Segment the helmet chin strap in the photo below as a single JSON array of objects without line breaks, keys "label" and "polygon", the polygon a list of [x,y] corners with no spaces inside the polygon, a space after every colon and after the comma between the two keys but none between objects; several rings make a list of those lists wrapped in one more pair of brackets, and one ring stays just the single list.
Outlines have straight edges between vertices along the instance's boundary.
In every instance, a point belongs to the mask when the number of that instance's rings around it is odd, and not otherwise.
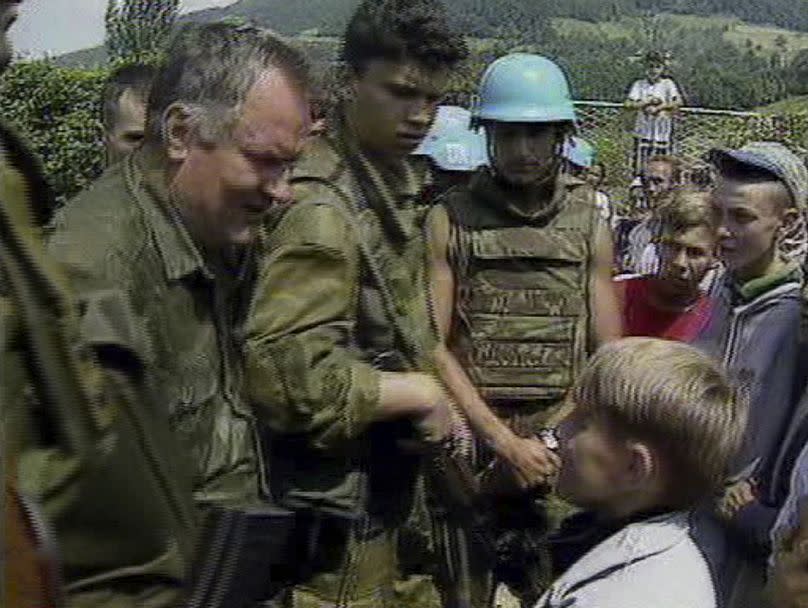
[{"label": "helmet chin strap", "polygon": [[562,133],[558,136],[554,151],[552,158],[549,162],[548,171],[541,177],[529,184],[523,185],[516,185],[509,182],[504,178],[497,169],[495,159],[493,137],[492,131],[487,131],[487,152],[490,164],[491,171],[495,178],[512,189],[522,190],[526,192],[533,190],[540,190],[555,182],[562,166],[563,143],[565,135]]}]

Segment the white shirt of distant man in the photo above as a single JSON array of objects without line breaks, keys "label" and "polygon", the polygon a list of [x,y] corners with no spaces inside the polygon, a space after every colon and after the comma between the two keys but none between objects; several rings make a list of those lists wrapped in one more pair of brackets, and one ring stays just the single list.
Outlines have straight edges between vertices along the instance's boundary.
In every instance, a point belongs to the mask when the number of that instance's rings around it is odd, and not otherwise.
[{"label": "white shirt of distant man", "polygon": [[[667,105],[681,101],[681,94],[677,85],[671,78],[663,77],[653,82],[646,78],[635,81],[630,90],[628,96],[629,100],[638,103],[643,103],[653,98],[660,100],[661,104]],[[634,134],[636,138],[657,143],[670,143],[672,135],[673,118],[671,112],[661,112],[654,114],[641,110],[637,114]]]}]

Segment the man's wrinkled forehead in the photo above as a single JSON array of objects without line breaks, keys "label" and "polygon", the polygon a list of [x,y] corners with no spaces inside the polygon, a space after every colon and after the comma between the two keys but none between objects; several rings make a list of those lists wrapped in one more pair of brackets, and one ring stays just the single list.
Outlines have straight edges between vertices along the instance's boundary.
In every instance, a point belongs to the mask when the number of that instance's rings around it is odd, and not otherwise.
[{"label": "man's wrinkled forehead", "polygon": [[310,123],[306,120],[301,120],[296,123],[291,123],[279,117],[273,120],[268,120],[261,123],[246,124],[242,121],[234,132],[235,143],[245,152],[257,156],[270,156],[278,160],[292,162],[298,158],[300,154],[310,128]]}]

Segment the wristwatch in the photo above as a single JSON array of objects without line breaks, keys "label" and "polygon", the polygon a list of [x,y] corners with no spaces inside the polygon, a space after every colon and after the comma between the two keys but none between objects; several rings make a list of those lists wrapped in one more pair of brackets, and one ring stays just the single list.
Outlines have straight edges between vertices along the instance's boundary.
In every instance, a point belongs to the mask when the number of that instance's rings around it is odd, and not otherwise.
[{"label": "wristwatch", "polygon": [[556,428],[541,428],[536,434],[537,438],[541,440],[550,451],[557,452],[560,448],[560,442]]}]

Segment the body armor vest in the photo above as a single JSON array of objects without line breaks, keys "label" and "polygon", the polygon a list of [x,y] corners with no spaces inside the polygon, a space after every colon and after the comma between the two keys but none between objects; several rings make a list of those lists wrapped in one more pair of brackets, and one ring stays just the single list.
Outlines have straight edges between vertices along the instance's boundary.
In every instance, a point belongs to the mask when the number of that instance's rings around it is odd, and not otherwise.
[{"label": "body armor vest", "polygon": [[507,210],[507,193],[486,172],[476,175],[469,188],[450,193],[446,204],[453,224],[450,255],[456,278],[456,299],[452,346],[485,399],[495,404],[559,400],[573,383],[586,359],[589,333],[589,281],[597,213],[592,190],[579,180],[561,176],[554,197],[541,217],[527,218]]}]

